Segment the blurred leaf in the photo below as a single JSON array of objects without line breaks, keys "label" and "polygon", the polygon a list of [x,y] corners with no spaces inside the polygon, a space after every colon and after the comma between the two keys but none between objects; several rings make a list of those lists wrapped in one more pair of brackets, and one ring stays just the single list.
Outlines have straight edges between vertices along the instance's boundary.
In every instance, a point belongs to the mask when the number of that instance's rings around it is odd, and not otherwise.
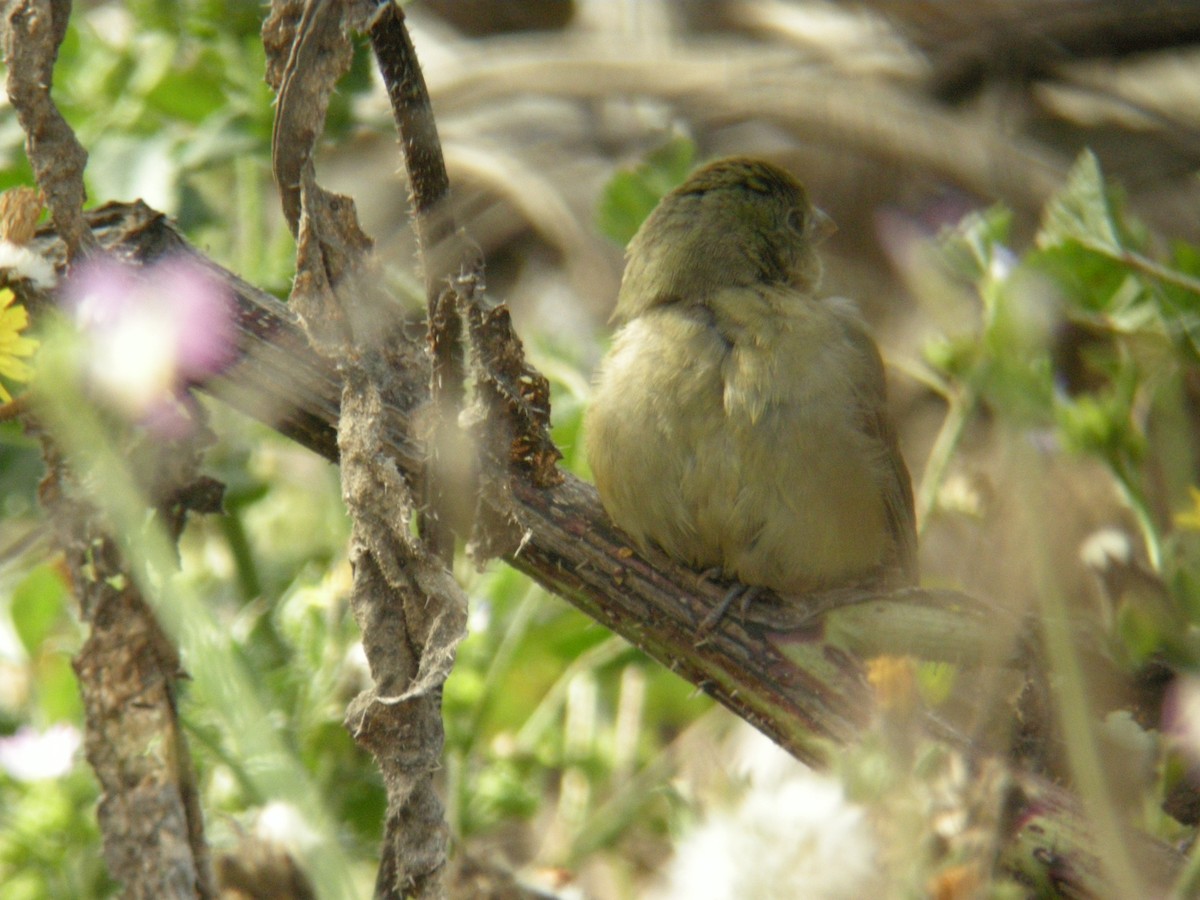
[{"label": "blurred leaf", "polygon": [[934,369],[953,380],[959,381],[964,380],[976,363],[979,355],[980,349],[976,336],[972,334],[959,338],[953,338],[942,335],[935,335],[926,342],[922,350],[924,358]]},{"label": "blurred leaf", "polygon": [[1178,271],[1191,276],[1200,277],[1200,249],[1182,240],[1173,240],[1171,244],[1171,263]]},{"label": "blurred leaf", "polygon": [[598,204],[597,223],[601,232],[623,245],[629,241],[662,197],[686,178],[694,163],[696,148],[690,138],[675,136],[662,146],[651,152],[642,163],[633,168],[617,172],[606,186]]},{"label": "blurred leaf", "polygon": [[14,627],[26,652],[32,657],[37,656],[43,642],[52,631],[64,610],[64,602],[68,595],[67,588],[56,570],[45,564],[30,571],[14,589],[11,602],[10,612]]},{"label": "blurred leaf", "polygon": [[1116,632],[1122,647],[1131,663],[1139,665],[1145,662],[1161,649],[1165,636],[1160,623],[1156,618],[1145,610],[1134,605],[1124,605],[1118,612],[1116,622]]},{"label": "blurred leaf", "polygon": [[162,75],[147,94],[147,100],[164,115],[189,122],[198,123],[220,110],[226,104],[226,92],[221,76],[222,61],[211,51],[205,50],[190,68],[183,70],[173,67]]},{"label": "blurred leaf", "polygon": [[1200,357],[1200,293],[1197,289],[1200,277],[1200,249],[1181,241],[1174,241],[1171,250],[1171,267],[1185,281],[1181,284],[1163,280],[1159,283],[1154,295],[1170,335],[1179,337],[1186,341],[1191,350],[1194,360]]},{"label": "blurred leaf", "polygon": [[[97,788],[93,778],[81,766],[64,778],[31,782],[19,785],[6,784],[0,779],[0,833],[0,898],[97,897],[116,896],[116,887],[107,874],[99,848],[99,833],[95,815]],[[85,847],[96,852],[80,852]]]},{"label": "blurred leaf", "polygon": [[36,704],[42,720],[47,723],[68,721],[79,722],[83,716],[82,703],[79,693],[79,685],[69,656],[65,653],[42,654],[33,669],[36,685]]},{"label": "blurred leaf", "polygon": [[1056,416],[1065,444],[1074,451],[1093,454],[1109,463],[1140,458],[1145,450],[1145,440],[1133,423],[1132,410],[1138,375],[1131,367],[1119,373],[1117,379],[1103,391],[1082,394],[1056,403]]},{"label": "blurred leaf", "polygon": [[493,759],[475,778],[467,805],[463,812],[463,835],[472,835],[496,826],[510,818],[527,819],[536,813],[543,801],[544,787],[536,767],[530,762],[513,759]]},{"label": "blurred leaf", "polygon": [[1181,610],[1188,620],[1194,624],[1200,624],[1200,577],[1197,573],[1195,566],[1186,564],[1177,566],[1171,574],[1169,582],[1170,595],[1177,600]]},{"label": "blurred leaf", "polygon": [[1010,235],[1012,220],[1012,212],[1001,205],[995,205],[984,211],[968,213],[957,226],[942,233],[940,243],[942,259],[953,274],[972,283],[996,276],[999,268],[1010,268],[1015,258],[1005,245]]},{"label": "blurred leaf", "polygon": [[976,389],[983,398],[1006,413],[1012,420],[1029,425],[1049,424],[1053,399],[1053,375],[1049,349],[1058,313],[1052,295],[1028,277],[1028,270],[1020,269],[1012,276],[996,280],[985,292],[989,297],[982,341],[982,356],[974,375]]},{"label": "blurred leaf", "polygon": [[1189,492],[1190,504],[1187,509],[1177,512],[1174,517],[1175,524],[1179,529],[1194,531],[1200,531],[1200,490],[1192,485],[1188,487]]},{"label": "blurred leaf", "polygon": [[1084,150],[1071,168],[1064,188],[1047,204],[1037,239],[1038,246],[1044,248],[1053,247],[1068,241],[1075,241],[1083,245],[1115,253],[1121,251],[1122,247],[1117,225],[1110,205],[1098,160],[1090,150]]},{"label": "blurred leaf", "polygon": [[1146,241],[1146,229],[1122,214],[1105,184],[1097,159],[1086,150],[1073,166],[1064,189],[1047,204],[1037,242],[1040,252],[1031,253],[1028,262],[1053,277],[1066,291],[1067,295],[1088,311],[1101,311],[1115,317],[1112,324],[1125,332],[1152,330],[1188,341],[1194,354],[1200,351],[1200,281],[1196,277],[1200,262],[1200,252],[1180,242],[1174,244],[1171,263],[1165,265],[1137,251]]},{"label": "blurred leaf", "polygon": [[1128,269],[1104,253],[1071,241],[1032,251],[1026,256],[1025,262],[1032,269],[1042,273],[1057,285],[1072,305],[1090,312],[1104,312],[1111,308],[1111,301],[1129,277]]},{"label": "blurred leaf", "polygon": [[920,662],[916,669],[918,690],[923,701],[927,706],[935,708],[946,702],[951,696],[958,674],[958,667],[942,662]]}]

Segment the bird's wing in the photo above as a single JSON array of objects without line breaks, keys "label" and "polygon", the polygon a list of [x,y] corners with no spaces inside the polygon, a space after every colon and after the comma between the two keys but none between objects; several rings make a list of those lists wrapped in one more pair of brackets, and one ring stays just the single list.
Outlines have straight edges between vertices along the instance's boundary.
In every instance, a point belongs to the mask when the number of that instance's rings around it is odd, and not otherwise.
[{"label": "bird's wing", "polygon": [[888,412],[884,366],[878,348],[857,313],[839,315],[845,336],[853,349],[863,357],[867,364],[864,369],[872,374],[859,385],[862,395],[857,411],[861,430],[878,445],[880,455],[881,487],[885,502],[887,521],[895,545],[895,562],[906,582],[915,583],[917,579],[917,545],[913,491],[909,472],[899,448],[897,433]]}]

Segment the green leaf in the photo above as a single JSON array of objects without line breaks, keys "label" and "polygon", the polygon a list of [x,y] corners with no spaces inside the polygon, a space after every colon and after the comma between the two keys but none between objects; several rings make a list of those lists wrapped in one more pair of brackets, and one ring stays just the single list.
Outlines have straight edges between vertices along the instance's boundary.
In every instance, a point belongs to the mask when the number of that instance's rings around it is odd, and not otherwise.
[{"label": "green leaf", "polygon": [[1091,248],[1113,253],[1121,252],[1122,245],[1098,161],[1090,150],[1085,150],[1070,169],[1066,185],[1047,205],[1044,211],[1042,225],[1037,237],[1037,245],[1043,249],[1057,246],[1065,242],[1074,241]]},{"label": "green leaf", "polygon": [[1131,370],[1123,370],[1108,389],[1067,399],[1060,398],[1054,407],[1061,435],[1067,447],[1076,452],[1093,454],[1104,460],[1139,459],[1145,451],[1145,440],[1132,422],[1132,407],[1138,374]]},{"label": "green leaf", "polygon": [[1073,306],[1090,313],[1110,311],[1114,299],[1129,277],[1128,268],[1104,253],[1084,246],[1073,240],[1032,251],[1025,257],[1025,262],[1031,269],[1045,274],[1062,291]]},{"label": "green leaf", "polygon": [[219,61],[211,58],[215,55],[208,51],[193,67],[185,70],[173,69],[163,74],[146,93],[146,98],[153,107],[165,117],[198,124],[223,108],[228,101],[225,87],[220,80]]},{"label": "green leaf", "polygon": [[36,686],[36,706],[44,722],[77,722],[82,720],[82,704],[79,691],[79,685],[69,656],[63,653],[45,654],[33,669]]},{"label": "green leaf", "polygon": [[943,230],[940,239],[942,259],[953,274],[970,282],[978,282],[996,275],[998,257],[1003,268],[1012,262],[1004,257],[1012,255],[1005,246],[1011,232],[1012,212],[1001,205],[995,205],[984,211],[968,213],[954,228]]},{"label": "green leaf", "polygon": [[597,224],[601,232],[623,245],[629,241],[663,195],[682,182],[693,167],[696,148],[690,138],[675,136],[647,156],[644,161],[633,168],[620,171],[613,176],[602,193],[597,210]]},{"label": "green leaf", "polygon": [[30,656],[36,656],[44,640],[53,630],[55,624],[63,612],[67,589],[57,572],[49,566],[39,566],[31,571],[16,587],[11,598],[10,613],[14,627],[25,650]]},{"label": "green leaf", "polygon": [[927,363],[944,376],[957,381],[966,381],[979,364],[983,350],[978,334],[973,333],[962,337],[951,337],[936,335],[928,340],[922,349],[923,355]]}]

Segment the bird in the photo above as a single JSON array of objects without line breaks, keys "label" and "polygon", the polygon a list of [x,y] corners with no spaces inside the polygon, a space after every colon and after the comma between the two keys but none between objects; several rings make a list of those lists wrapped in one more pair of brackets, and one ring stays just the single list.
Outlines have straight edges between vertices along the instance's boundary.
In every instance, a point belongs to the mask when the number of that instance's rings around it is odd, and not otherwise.
[{"label": "bird", "polygon": [[584,448],[602,505],[613,522],[643,551],[655,545],[677,562],[726,579],[739,591],[769,589],[784,598],[864,583],[905,586],[917,583],[917,543],[911,482],[887,408],[885,373],[879,350],[853,302],[818,294],[823,269],[818,247],[836,228],[793,175],[769,161],[736,155],[706,164],[664,196],[630,241],[613,319],[619,325],[609,351],[599,366],[584,423]]}]

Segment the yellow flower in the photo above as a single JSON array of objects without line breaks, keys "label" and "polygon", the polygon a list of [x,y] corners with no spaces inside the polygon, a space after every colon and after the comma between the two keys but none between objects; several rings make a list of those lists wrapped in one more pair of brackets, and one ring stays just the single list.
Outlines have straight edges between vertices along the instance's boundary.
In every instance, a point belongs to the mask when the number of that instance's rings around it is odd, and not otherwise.
[{"label": "yellow flower", "polygon": [[1200,489],[1194,486],[1188,486],[1191,502],[1190,508],[1175,514],[1174,518],[1176,526],[1181,529],[1193,531],[1200,531]]},{"label": "yellow flower", "polygon": [[867,680],[873,689],[880,708],[885,712],[908,716],[916,706],[918,698],[916,684],[916,665],[910,657],[889,656],[885,655],[867,661]]},{"label": "yellow flower", "polygon": [[[22,305],[13,303],[15,296],[9,288],[0,289],[0,376],[19,382],[27,382],[32,379],[34,372],[32,367],[20,357],[30,357],[36,351],[39,342],[32,338],[21,336],[20,332],[28,326],[29,320],[27,311]],[[0,384],[0,402],[10,402],[12,397],[2,384]]]}]

